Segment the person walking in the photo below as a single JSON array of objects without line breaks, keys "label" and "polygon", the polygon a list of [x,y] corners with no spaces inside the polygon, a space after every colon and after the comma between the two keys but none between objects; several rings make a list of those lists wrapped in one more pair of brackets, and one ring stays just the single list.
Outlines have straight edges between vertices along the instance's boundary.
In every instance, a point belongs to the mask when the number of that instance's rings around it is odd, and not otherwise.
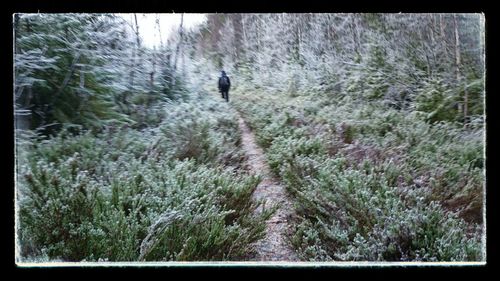
[{"label": "person walking", "polygon": [[222,70],[221,73],[221,77],[219,77],[218,84],[219,91],[222,95],[222,98],[226,99],[226,102],[230,101],[228,95],[231,84],[229,77],[226,74],[224,70]]}]

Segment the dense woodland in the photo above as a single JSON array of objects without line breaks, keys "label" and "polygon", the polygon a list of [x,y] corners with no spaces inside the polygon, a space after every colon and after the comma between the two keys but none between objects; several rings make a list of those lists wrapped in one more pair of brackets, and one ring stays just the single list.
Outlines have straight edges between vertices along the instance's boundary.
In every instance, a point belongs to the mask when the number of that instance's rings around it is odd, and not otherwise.
[{"label": "dense woodland", "polygon": [[[16,225],[18,260],[26,262],[55,261],[243,261],[253,254],[252,243],[262,238],[273,207],[255,215],[262,202],[252,200],[252,194],[261,179],[247,172],[237,118],[241,115],[254,132],[272,171],[285,186],[294,203],[295,214],[289,221],[292,229],[286,238],[302,261],[481,261],[485,259],[483,203],[485,199],[484,131],[484,17],[478,14],[207,14],[207,21],[192,30],[182,24],[155,49],[143,45],[137,16],[133,22],[113,14],[18,14],[14,15],[14,93],[16,121]],[[217,77],[223,68],[231,78],[230,102],[223,100],[217,90]],[[156,29],[160,37],[166,30],[157,21]]]}]

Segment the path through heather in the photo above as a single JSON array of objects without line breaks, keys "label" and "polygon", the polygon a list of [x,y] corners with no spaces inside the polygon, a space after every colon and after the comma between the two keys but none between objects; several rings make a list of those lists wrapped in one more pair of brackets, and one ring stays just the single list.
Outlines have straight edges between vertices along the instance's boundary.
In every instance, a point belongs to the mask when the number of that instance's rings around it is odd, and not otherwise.
[{"label": "path through heather", "polygon": [[[253,195],[254,200],[265,200],[265,207],[278,206],[278,209],[271,218],[267,221],[265,237],[254,244],[258,254],[253,258],[258,261],[297,261],[299,260],[296,254],[285,238],[290,226],[289,227],[288,221],[293,212],[293,208],[289,198],[288,198],[284,187],[271,173],[262,149],[256,143],[254,135],[243,119],[239,116],[239,128],[242,134],[242,147],[247,156],[248,166],[251,173],[260,175],[263,179],[256,189]],[[255,211],[259,212],[262,210],[258,209]]]}]

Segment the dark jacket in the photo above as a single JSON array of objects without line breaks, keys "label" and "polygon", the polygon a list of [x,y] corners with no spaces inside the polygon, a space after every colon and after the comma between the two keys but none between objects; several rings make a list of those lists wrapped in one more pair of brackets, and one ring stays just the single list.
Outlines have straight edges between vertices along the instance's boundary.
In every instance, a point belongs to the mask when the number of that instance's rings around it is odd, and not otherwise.
[{"label": "dark jacket", "polygon": [[[219,76],[218,85],[219,91],[228,91],[230,89],[231,83],[229,78],[224,72],[220,78]],[[227,79],[228,84],[227,86],[223,86],[222,83],[223,76],[224,77],[228,78]]]}]

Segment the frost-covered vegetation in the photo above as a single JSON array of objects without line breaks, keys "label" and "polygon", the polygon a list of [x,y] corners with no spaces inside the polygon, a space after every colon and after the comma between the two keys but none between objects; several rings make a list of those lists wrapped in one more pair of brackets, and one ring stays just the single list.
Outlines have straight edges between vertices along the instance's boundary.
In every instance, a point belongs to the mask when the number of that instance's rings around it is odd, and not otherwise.
[{"label": "frost-covered vegetation", "polygon": [[[15,76],[17,177],[18,235],[19,261],[163,261],[246,260],[253,252],[252,243],[263,237],[271,209],[255,216],[259,203],[251,199],[260,179],[246,172],[236,110],[252,129],[273,173],[283,182],[294,206],[295,214],[289,222],[293,228],[287,239],[303,261],[484,261],[484,194],[484,21],[480,15],[470,14],[209,14],[205,23],[191,32],[180,27],[158,48],[152,50],[141,45],[139,25],[114,15],[58,14],[20,14],[15,16]],[[217,92],[217,70],[224,69],[231,78],[230,103],[225,103]]]},{"label": "frost-covered vegetation", "polygon": [[[233,103],[252,127],[274,173],[282,179],[294,201],[297,214],[293,221],[294,230],[289,239],[302,258],[309,261],[474,261],[485,259],[483,254],[484,138],[483,116],[484,80],[482,23],[479,15],[427,14],[398,15],[394,14],[267,14],[213,16],[207,24],[224,34],[216,47],[237,50],[219,58],[226,65],[233,63],[237,88],[234,92]],[[235,35],[242,29],[242,38]]]},{"label": "frost-covered vegetation", "polygon": [[[234,111],[228,105],[209,98],[206,92],[189,91],[182,87],[181,81],[174,82],[168,77],[161,77],[152,84],[146,78],[148,54],[132,58],[138,65],[129,72],[119,68],[131,62],[119,57],[119,51],[107,49],[104,38],[84,42],[98,44],[89,50],[67,47],[71,40],[90,40],[72,33],[94,36],[124,27],[119,18],[108,16],[64,15],[24,15],[18,18],[18,53],[16,59],[18,106],[31,109],[34,114],[29,130],[17,130],[17,186],[19,259],[25,261],[178,261],[241,260],[253,252],[249,244],[262,237],[268,211],[256,217],[253,213],[260,203],[250,199],[260,179],[242,172],[244,157],[240,149],[240,135]],[[75,63],[74,52],[95,52],[88,59],[102,59],[102,67],[95,61]],[[78,74],[70,70],[73,61],[75,68],[89,70]],[[129,50],[122,46],[120,51],[127,52],[136,49],[133,39]],[[127,37],[123,35],[116,44],[127,44]],[[30,61],[26,58],[29,54],[43,57]],[[106,76],[93,68],[113,72]],[[65,27],[68,37],[58,37]],[[61,97],[52,96],[59,90]],[[67,84],[61,86],[51,81]]]},{"label": "frost-covered vegetation", "polygon": [[347,100],[329,102],[318,96],[311,98],[304,96],[293,98],[275,95],[272,99],[257,91],[249,95],[238,94],[235,98],[241,111],[254,129],[260,143],[265,148],[270,167],[283,181],[294,199],[297,212],[294,233],[290,239],[304,260],[365,260],[410,261],[481,260],[483,184],[483,141],[481,130],[464,130],[451,124],[431,125],[411,115],[371,104],[360,107]]},{"label": "frost-covered vegetation", "polygon": [[166,105],[164,121],[157,127],[141,130],[123,128],[115,130],[107,129],[97,133],[87,132],[75,136],[64,130],[55,137],[47,139],[26,139],[17,149],[22,150],[27,163],[20,166],[18,172],[19,180],[20,232],[21,254],[25,257],[39,257],[75,261],[88,260],[132,261],[139,260],[228,260],[241,259],[252,251],[247,245],[262,236],[265,216],[255,217],[251,214],[258,204],[249,199],[260,179],[239,173],[238,169],[243,158],[238,148],[239,136],[234,119],[226,105],[198,99],[187,103],[173,103]]},{"label": "frost-covered vegetation", "polygon": [[87,132],[75,136],[64,130],[55,137],[46,139],[26,139],[17,149],[22,150],[27,163],[19,166],[20,243],[22,256],[78,261],[87,260],[133,261],[138,260],[228,260],[241,259],[252,251],[247,245],[262,236],[265,216],[255,217],[251,214],[258,204],[249,199],[260,179],[237,172],[243,158],[238,148],[240,138],[234,118],[225,104],[218,104],[201,98],[184,103],[166,103],[164,121],[157,127],[141,130],[123,128],[115,130],[106,129],[97,133]]}]

